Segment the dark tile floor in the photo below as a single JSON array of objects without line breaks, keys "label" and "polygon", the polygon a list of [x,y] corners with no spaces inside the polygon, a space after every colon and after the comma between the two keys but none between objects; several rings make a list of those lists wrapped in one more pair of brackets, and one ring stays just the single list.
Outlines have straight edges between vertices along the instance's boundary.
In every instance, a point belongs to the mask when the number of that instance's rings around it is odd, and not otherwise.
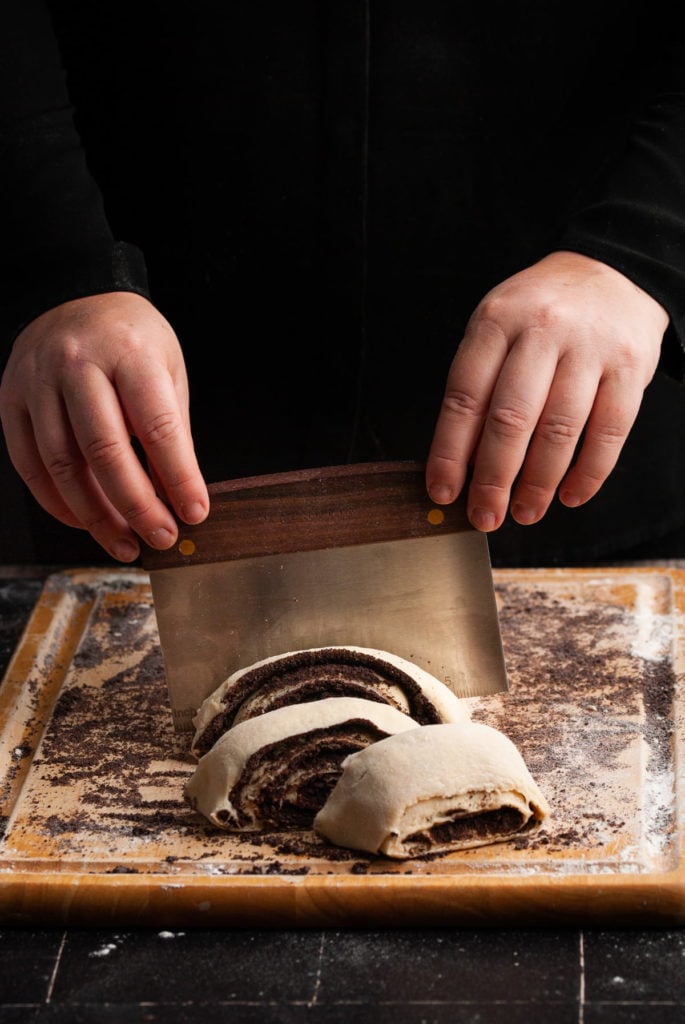
[{"label": "dark tile floor", "polygon": [[[368,1020],[380,1024],[660,1024],[685,1024],[685,930],[532,929],[250,930],[184,930],[12,929],[0,927],[0,1024],[169,1024],[233,1022],[244,1024],[339,1024]],[[41,587],[38,579],[0,579],[0,676]]]},{"label": "dark tile floor", "polygon": [[518,930],[472,929],[232,931],[86,930],[0,930],[0,1024],[18,1021],[101,1021],[134,1022],[175,1021],[308,1022],[325,1024],[369,1019],[384,1024],[444,1024],[481,1024],[632,1022],[651,1024],[685,1021],[685,931],[676,930]]}]

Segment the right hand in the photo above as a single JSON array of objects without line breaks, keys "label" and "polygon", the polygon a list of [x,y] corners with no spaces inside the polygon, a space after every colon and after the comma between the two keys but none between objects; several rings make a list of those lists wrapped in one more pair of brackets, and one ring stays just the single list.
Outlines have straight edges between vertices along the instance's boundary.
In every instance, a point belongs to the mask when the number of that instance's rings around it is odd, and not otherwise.
[{"label": "right hand", "polygon": [[475,528],[486,531],[500,528],[509,507],[513,519],[524,526],[541,520],[556,494],[567,508],[582,505],[597,493],[612,471],[640,408],[643,392],[655,373],[669,316],[661,304],[615,268],[579,253],[557,250],[493,288],[479,304],[471,318],[451,366],[427,464],[427,486],[434,502],[448,505],[463,488],[471,465],[467,496],[468,517]]},{"label": "right hand", "polygon": [[[113,292],[69,301],[37,317],[16,337],[0,386],[0,417],[11,462],[40,505],[62,523],[86,530],[116,561],[133,562],[140,553],[138,537],[155,549],[167,549],[176,542],[178,531],[167,501],[181,520],[193,525],[205,519],[209,510],[209,496],[194,451],[190,427],[187,377],[180,345],[172,327],[148,300],[132,292]],[[150,472],[142,465],[130,442],[136,436],[145,454]]]}]

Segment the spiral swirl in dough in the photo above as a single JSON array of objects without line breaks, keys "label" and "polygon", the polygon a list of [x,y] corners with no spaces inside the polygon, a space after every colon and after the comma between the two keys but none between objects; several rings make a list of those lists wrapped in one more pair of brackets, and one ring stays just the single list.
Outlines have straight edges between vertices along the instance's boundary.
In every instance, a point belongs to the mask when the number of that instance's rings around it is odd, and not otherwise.
[{"label": "spiral swirl in dough", "polygon": [[418,727],[414,720],[397,709],[378,702],[352,697],[334,697],[298,705],[286,705],[240,722],[227,731],[199,761],[193,774],[184,786],[184,797],[191,807],[219,827],[228,830],[254,830],[264,827],[309,827],[340,775],[342,762],[349,754],[390,735]]},{"label": "spiral swirl in dough", "polygon": [[391,736],[345,758],[341,776],[314,820],[314,830],[335,844],[395,858],[409,858],[485,845],[505,840],[538,827],[549,815],[549,806],[514,743],[505,734],[488,725],[470,722],[430,725]]},{"label": "spiral swirl in dough", "polygon": [[352,646],[307,649],[270,657],[235,672],[204,700],[193,720],[195,731],[190,748],[196,758],[207,752],[228,729],[245,720],[289,704],[301,704],[327,698],[345,696],[362,698],[386,704],[410,716],[421,725],[468,720],[467,706],[443,682],[413,663],[388,652]]}]

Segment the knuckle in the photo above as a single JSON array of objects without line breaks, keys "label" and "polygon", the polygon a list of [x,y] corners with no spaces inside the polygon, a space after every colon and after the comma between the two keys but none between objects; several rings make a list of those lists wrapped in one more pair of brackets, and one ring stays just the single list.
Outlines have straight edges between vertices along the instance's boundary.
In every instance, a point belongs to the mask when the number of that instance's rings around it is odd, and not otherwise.
[{"label": "knuckle", "polygon": [[163,412],[158,414],[146,423],[138,433],[138,437],[144,447],[159,447],[178,437],[180,425],[177,417],[171,412]]},{"label": "knuckle", "polygon": [[532,430],[532,425],[530,414],[528,410],[512,405],[494,405],[491,409],[488,417],[489,423],[496,435],[501,438],[518,438]]},{"label": "knuckle", "polygon": [[166,482],[166,486],[170,492],[176,493],[181,492],[188,487],[193,487],[195,483],[195,479],[192,475],[185,473],[180,473],[177,475],[169,478]]},{"label": "knuckle", "polygon": [[606,479],[606,473],[595,472],[588,468],[582,469],[576,467],[575,473],[574,488],[585,494],[594,494],[602,485]]},{"label": "knuckle", "polygon": [[481,406],[477,399],[470,393],[454,387],[449,387],[446,392],[443,398],[443,409],[447,411],[450,415],[475,417],[481,414]]},{"label": "knuckle", "polygon": [[51,477],[56,481],[60,483],[69,483],[78,478],[82,473],[82,464],[80,460],[75,458],[67,453],[55,452],[46,457],[45,464],[47,469]]},{"label": "knuckle", "polygon": [[518,486],[519,491],[534,499],[535,502],[542,502],[546,500],[554,490],[549,484],[539,482],[523,476],[520,480]]},{"label": "knuckle", "polygon": [[151,506],[148,501],[143,503],[135,503],[126,508],[122,509],[121,513],[129,524],[138,523],[147,519],[151,511]]},{"label": "knuckle", "polygon": [[474,478],[472,485],[473,492],[477,494],[480,499],[497,504],[507,500],[509,493],[509,484],[494,479]]},{"label": "knuckle", "polygon": [[536,433],[540,439],[552,446],[566,447],[571,443],[575,443],[580,433],[579,424],[573,420],[560,417],[550,418],[542,417],[537,426]]},{"label": "knuckle", "polygon": [[89,361],[85,354],[83,344],[74,334],[67,334],[63,339],[61,344],[53,351],[52,356],[54,360],[54,369],[60,378],[70,377],[79,372],[84,365]]},{"label": "knuckle", "polygon": [[495,294],[485,295],[472,314],[469,321],[469,328],[476,328],[480,330],[485,330],[497,332],[501,332],[500,322],[506,306],[505,300]]},{"label": "knuckle", "polygon": [[[484,329],[501,334],[506,333],[502,326],[503,322],[508,315],[511,307],[511,300],[509,294],[497,292],[486,296],[482,299],[471,319],[472,324]],[[541,329],[548,329],[557,324],[563,319],[558,301],[554,302],[539,289],[529,289],[527,316],[529,325]]]},{"label": "knuckle", "polygon": [[616,351],[618,372],[623,376],[627,375],[632,376],[641,371],[645,362],[645,356],[643,351],[626,339],[623,339],[617,342]]},{"label": "knuckle", "polygon": [[604,423],[606,424],[594,425],[589,433],[588,440],[593,446],[599,447],[613,451],[622,446],[625,440],[626,432],[619,424]]},{"label": "knuckle", "polygon": [[431,455],[431,462],[443,472],[451,472],[459,462],[458,458],[452,450],[445,445],[441,445],[435,442]]},{"label": "knuckle", "polygon": [[117,333],[133,352],[144,346],[144,332],[135,321],[127,316],[120,314],[115,317],[111,320],[110,327],[113,333]]},{"label": "knuckle", "polygon": [[19,476],[26,486],[33,492],[35,486],[40,485],[44,478],[44,471],[42,467],[28,463],[15,458],[13,464]]},{"label": "knuckle", "polygon": [[101,539],[106,535],[107,530],[108,518],[104,513],[98,514],[91,512],[85,514],[83,518],[83,525],[86,530],[93,535],[96,540]]},{"label": "knuckle", "polygon": [[118,320],[111,325],[111,333],[117,339],[118,351],[118,364],[123,365],[136,360],[148,350],[142,333],[137,326],[125,320]]},{"label": "knuckle", "polygon": [[85,447],[84,454],[89,465],[96,469],[106,469],[120,462],[124,456],[124,448],[120,441],[116,440],[109,440],[102,438],[98,438],[89,442]]}]

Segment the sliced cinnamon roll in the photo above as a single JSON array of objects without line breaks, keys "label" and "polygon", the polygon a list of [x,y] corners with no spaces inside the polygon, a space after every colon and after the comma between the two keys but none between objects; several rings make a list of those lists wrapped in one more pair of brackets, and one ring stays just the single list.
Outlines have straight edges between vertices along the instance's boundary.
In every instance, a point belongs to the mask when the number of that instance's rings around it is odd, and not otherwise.
[{"label": "sliced cinnamon roll", "polygon": [[342,762],[349,754],[396,733],[418,727],[410,716],[386,704],[352,697],[333,697],[297,705],[286,705],[240,722],[227,731],[199,761],[183,792],[186,801],[215,825],[228,830],[253,830],[265,827],[310,827],[315,814],[320,809],[340,775]]},{"label": "sliced cinnamon roll", "polygon": [[421,668],[400,657],[387,652],[351,646],[306,649],[270,657],[235,672],[204,700],[193,720],[195,731],[190,749],[197,758],[206,753],[223,733],[239,722],[289,704],[298,704],[338,696],[357,697],[388,705],[410,716],[420,725],[467,720],[470,716],[465,705],[444,683]]},{"label": "sliced cinnamon roll", "polygon": [[400,859],[454,851],[503,841],[534,829],[550,814],[549,806],[516,747],[506,735],[485,724],[469,722],[428,726],[388,737],[346,758],[338,781],[312,823],[315,831],[335,844]]}]

